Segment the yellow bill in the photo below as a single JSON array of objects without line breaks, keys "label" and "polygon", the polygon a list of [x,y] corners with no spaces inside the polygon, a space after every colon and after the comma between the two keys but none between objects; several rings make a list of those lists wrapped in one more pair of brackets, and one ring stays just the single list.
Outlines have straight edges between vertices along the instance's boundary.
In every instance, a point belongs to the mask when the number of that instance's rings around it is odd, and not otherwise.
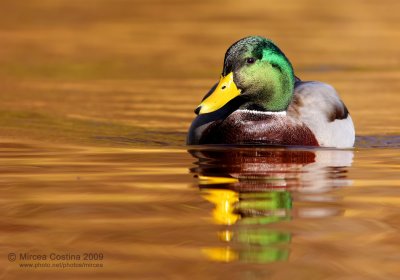
[{"label": "yellow bill", "polygon": [[239,95],[241,91],[237,87],[233,80],[233,74],[232,72],[225,76],[221,76],[219,83],[216,88],[199,106],[200,110],[198,114],[210,113],[219,109],[235,97]]}]

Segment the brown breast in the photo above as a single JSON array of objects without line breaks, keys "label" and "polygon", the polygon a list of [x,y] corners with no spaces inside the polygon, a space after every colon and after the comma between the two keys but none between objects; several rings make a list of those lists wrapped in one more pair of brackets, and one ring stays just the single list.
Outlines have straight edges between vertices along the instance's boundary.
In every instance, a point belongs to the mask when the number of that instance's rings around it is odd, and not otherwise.
[{"label": "brown breast", "polygon": [[231,114],[224,120],[216,121],[205,130],[200,140],[200,144],[254,144],[277,145],[319,146],[317,141],[314,135],[309,128],[302,123],[288,116],[282,115],[273,115],[262,113],[254,113],[244,110],[238,110]]}]

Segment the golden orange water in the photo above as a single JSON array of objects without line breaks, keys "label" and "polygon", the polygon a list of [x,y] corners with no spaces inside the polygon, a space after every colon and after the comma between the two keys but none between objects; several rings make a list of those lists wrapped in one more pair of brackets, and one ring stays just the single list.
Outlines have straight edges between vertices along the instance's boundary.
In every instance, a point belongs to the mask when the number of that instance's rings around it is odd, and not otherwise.
[{"label": "golden orange water", "polygon": [[[259,1],[185,1],[181,0],[93,1],[42,0],[38,1],[2,1],[0,24],[0,186],[1,190],[0,245],[0,279],[339,279],[398,279],[400,275],[399,235],[400,227],[400,59],[398,48],[400,41],[399,2],[394,0],[378,1]],[[185,147],[186,131],[203,96],[219,78],[225,49],[233,42],[252,33],[272,38],[292,61],[297,75],[304,80],[320,80],[334,85],[349,109],[358,135],[354,150],[211,147]],[[102,259],[84,261],[101,267],[38,267],[45,264],[74,263],[70,260],[22,260],[19,255],[25,253],[33,255],[102,253]]]}]

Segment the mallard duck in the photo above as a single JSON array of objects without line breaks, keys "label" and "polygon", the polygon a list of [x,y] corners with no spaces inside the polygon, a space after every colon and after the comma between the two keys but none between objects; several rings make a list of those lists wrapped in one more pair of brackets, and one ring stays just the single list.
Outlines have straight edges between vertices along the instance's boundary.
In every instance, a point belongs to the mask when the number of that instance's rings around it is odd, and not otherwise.
[{"label": "mallard duck", "polygon": [[188,145],[209,144],[253,144],[314,146],[344,148],[353,147],[355,139],[355,132],[352,120],[346,107],[333,87],[325,83],[314,81],[302,81],[294,75],[294,71],[291,63],[285,55],[271,40],[258,36],[250,36],[236,42],[226,51],[222,73],[219,83],[215,84],[205,96],[195,112],[198,116],[194,119],[189,130],[187,141]]}]

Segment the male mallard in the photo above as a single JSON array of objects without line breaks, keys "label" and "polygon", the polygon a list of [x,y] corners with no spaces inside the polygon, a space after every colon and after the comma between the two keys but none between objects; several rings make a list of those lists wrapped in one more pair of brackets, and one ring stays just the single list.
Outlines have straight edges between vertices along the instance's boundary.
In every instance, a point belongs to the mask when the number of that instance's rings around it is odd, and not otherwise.
[{"label": "male mallard", "polygon": [[187,143],[191,145],[200,144],[252,144],[285,145],[318,146],[344,148],[353,147],[355,139],[355,133],[352,120],[346,107],[332,86],[321,82],[303,82],[295,76],[291,63],[280,49],[270,40],[257,36],[250,36],[242,39],[233,44],[227,51],[225,55],[223,71],[219,83],[213,86],[194,112],[199,115],[194,119],[188,134]]}]

